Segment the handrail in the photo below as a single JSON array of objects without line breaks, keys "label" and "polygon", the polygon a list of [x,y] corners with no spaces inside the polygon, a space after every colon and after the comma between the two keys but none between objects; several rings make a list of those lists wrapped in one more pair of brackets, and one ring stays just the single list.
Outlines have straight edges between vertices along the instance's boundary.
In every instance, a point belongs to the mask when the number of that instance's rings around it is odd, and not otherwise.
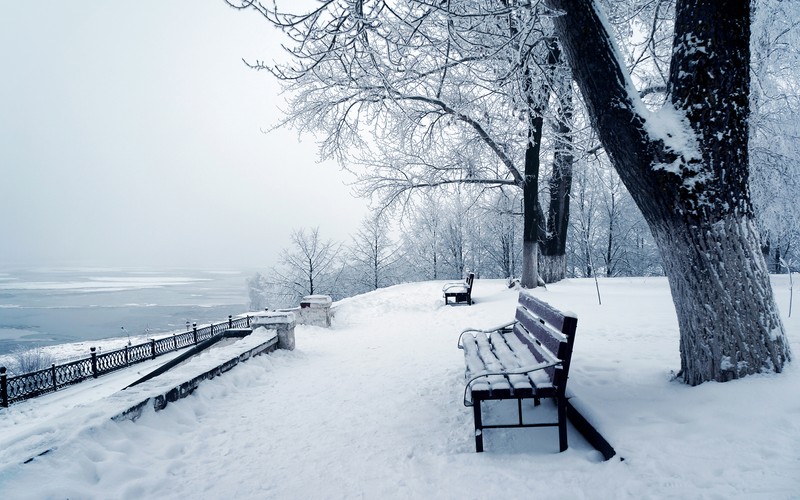
[{"label": "handrail", "polygon": [[221,334],[230,329],[250,327],[251,319],[250,315],[234,319],[230,314],[227,321],[198,328],[195,322],[191,331],[151,340],[144,343],[126,346],[122,348],[102,353],[98,353],[95,347],[90,347],[90,356],[59,365],[53,364],[49,367],[37,371],[8,377],[6,367],[0,367],[0,407],[6,407],[10,404],[39,396],[82,381],[104,375],[143,361],[187,347],[192,346]]}]

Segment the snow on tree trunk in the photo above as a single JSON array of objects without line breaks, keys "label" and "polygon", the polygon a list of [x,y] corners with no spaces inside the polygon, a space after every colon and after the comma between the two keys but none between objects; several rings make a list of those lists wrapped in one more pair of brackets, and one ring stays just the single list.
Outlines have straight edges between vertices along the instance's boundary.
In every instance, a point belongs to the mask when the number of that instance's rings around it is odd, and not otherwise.
[{"label": "snow on tree trunk", "polygon": [[554,283],[564,279],[566,272],[566,254],[554,255],[546,255],[543,253],[539,255],[538,268],[538,273],[540,278],[546,283]]},{"label": "snow on tree trunk", "polygon": [[680,326],[681,375],[688,384],[695,385],[712,379],[721,382],[764,371],[780,371],[788,356],[782,325],[775,306],[767,268],[761,254],[758,234],[753,219],[730,217],[698,228],[690,227],[682,223],[670,224],[653,234],[660,248],[671,248],[661,255],[668,276]]},{"label": "snow on tree trunk", "polygon": [[520,284],[525,288],[534,288],[538,286],[539,273],[538,268],[538,252],[539,246],[536,240],[533,241],[523,240],[522,263],[522,276]]},{"label": "snow on tree trunk", "polygon": [[595,127],[615,167],[649,225],[660,250],[670,284],[680,326],[681,376],[692,386],[709,380],[724,381],[763,371],[780,372],[791,356],[772,293],[753,213],[748,183],[749,3],[720,0],[677,0],[674,46],[670,72],[670,103],[657,113],[649,112],[639,100],[596,3],[590,0],[548,0],[549,6],[566,13],[553,19]]}]

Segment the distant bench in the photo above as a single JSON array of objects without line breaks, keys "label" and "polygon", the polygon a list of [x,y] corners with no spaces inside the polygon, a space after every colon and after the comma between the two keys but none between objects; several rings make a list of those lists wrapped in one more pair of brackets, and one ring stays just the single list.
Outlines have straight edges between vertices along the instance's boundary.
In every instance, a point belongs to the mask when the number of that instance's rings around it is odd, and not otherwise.
[{"label": "distant bench", "polygon": [[452,298],[454,303],[465,302],[469,305],[472,305],[471,293],[474,281],[474,273],[469,273],[465,281],[446,283],[443,287],[445,305],[449,304],[448,299]]},{"label": "distant bench", "polygon": [[[475,431],[476,451],[483,452],[483,430],[491,428],[508,428],[558,426],[560,451],[567,450],[567,402],[565,393],[577,322],[575,314],[561,312],[523,290],[520,294],[515,321],[490,330],[468,329],[461,333],[459,340],[459,348],[463,349],[466,363],[464,405],[473,407]],[[518,403],[518,423],[482,425],[481,402],[488,400],[503,400],[516,399]],[[556,422],[523,424],[522,399],[533,399],[536,406],[542,398],[551,398],[556,405],[558,418]]]}]

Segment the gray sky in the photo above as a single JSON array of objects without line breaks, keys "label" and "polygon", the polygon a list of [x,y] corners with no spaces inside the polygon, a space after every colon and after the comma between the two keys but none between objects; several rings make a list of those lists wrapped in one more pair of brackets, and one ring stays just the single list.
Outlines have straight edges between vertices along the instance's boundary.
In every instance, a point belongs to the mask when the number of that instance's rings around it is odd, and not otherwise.
[{"label": "gray sky", "polygon": [[346,175],[331,161],[318,163],[317,146],[310,136],[299,141],[294,130],[261,133],[280,119],[278,85],[269,74],[248,69],[241,60],[280,58],[279,35],[254,12],[236,12],[220,0],[140,0],[135,2],[71,0],[49,0],[33,2],[3,1],[0,7],[0,261],[1,267],[69,265],[112,266],[172,266],[246,268],[270,266],[281,248],[287,245],[291,228],[320,226],[324,238],[344,239],[356,229],[365,213],[365,202],[351,197]]}]

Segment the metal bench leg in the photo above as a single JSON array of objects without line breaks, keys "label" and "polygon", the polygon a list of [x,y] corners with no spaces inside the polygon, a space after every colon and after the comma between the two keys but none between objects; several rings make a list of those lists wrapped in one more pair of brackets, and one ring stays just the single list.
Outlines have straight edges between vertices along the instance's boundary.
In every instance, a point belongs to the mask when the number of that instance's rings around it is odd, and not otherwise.
[{"label": "metal bench leg", "polygon": [[558,416],[559,437],[560,449],[561,452],[566,451],[568,447],[567,434],[566,401],[564,397],[557,398]]},{"label": "metal bench leg", "polygon": [[480,399],[473,400],[474,426],[475,424],[475,434],[476,452],[483,452],[483,435],[481,414],[480,403]]}]

